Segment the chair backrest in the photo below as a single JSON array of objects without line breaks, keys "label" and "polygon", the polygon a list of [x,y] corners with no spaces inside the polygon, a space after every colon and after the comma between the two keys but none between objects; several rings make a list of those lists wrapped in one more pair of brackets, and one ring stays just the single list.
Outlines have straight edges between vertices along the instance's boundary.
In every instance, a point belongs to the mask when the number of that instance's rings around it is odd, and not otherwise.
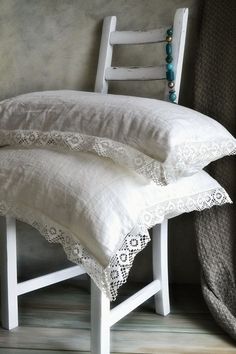
[{"label": "chair backrest", "polygon": [[[104,18],[99,57],[95,86],[95,92],[107,93],[109,81],[116,80],[141,80],[166,80],[166,64],[157,66],[141,67],[112,67],[112,62],[113,46],[123,44],[137,44],[166,43],[167,30],[172,27],[173,31],[172,41],[171,39],[173,61],[172,61],[174,76],[175,87],[174,88],[176,97],[175,102],[178,103],[184,52],[188,14],[188,8],[179,8],[175,14],[173,24],[167,27],[146,31],[116,31],[116,25],[117,19],[114,15]],[[168,99],[170,88],[167,87],[165,94],[165,99]]]}]

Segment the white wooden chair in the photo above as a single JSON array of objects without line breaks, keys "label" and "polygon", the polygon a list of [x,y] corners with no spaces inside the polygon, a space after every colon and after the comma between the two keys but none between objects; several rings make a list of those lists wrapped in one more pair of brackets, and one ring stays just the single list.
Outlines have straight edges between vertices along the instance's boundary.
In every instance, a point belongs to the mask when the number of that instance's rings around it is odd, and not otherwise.
[{"label": "white wooden chair", "polygon": [[[170,312],[169,297],[167,243],[168,230],[166,221],[153,228],[153,281],[138,292],[110,311],[110,302],[107,298],[97,287],[93,281],[91,285],[91,354],[110,354],[110,327],[153,295],[155,296],[155,309],[157,314],[166,315]],[[26,281],[19,283],[17,281],[16,223],[15,219],[11,217],[6,217],[1,225],[1,272],[2,326],[7,329],[12,329],[18,326],[18,296],[37,289],[74,277],[85,273],[81,266],[75,266]],[[105,17],[103,27],[95,89],[96,92],[107,93],[109,80],[154,80],[165,79],[166,74],[165,66],[137,68],[115,68],[111,66],[113,46],[120,44],[139,44],[164,42],[168,27],[147,31],[116,31],[116,16]],[[175,74],[176,103],[178,101],[183,59],[188,13],[188,9],[177,9],[174,19],[172,47],[173,47],[173,63]]]}]

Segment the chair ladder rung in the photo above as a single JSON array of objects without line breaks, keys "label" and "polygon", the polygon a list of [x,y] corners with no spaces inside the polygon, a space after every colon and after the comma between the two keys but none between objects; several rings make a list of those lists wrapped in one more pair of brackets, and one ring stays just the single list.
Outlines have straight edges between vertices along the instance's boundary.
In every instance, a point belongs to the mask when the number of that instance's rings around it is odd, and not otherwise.
[{"label": "chair ladder rung", "polygon": [[75,277],[80,275],[86,273],[84,269],[81,266],[77,265],[71,267],[54,272],[38,277],[22,282],[17,284],[17,294],[18,296],[50,285]]},{"label": "chair ladder rung", "polygon": [[150,283],[133,295],[111,310],[110,315],[110,326],[114,325],[117,322],[122,318],[132,311],[141,304],[159,291],[161,290],[161,285],[160,281],[156,279]]},{"label": "chair ladder rung", "polygon": [[110,38],[110,43],[111,45],[130,44],[140,44],[159,43],[165,41],[166,33],[168,27],[163,27],[165,28],[161,28],[147,31],[115,31],[111,33]]},{"label": "chair ladder rung", "polygon": [[133,66],[135,67],[110,67],[106,69],[105,74],[105,79],[109,81],[115,80],[120,81],[125,80],[130,81],[135,80],[133,81],[144,80],[161,80],[165,79],[166,74],[165,71],[165,67],[166,66],[163,65],[159,66],[139,67]]}]

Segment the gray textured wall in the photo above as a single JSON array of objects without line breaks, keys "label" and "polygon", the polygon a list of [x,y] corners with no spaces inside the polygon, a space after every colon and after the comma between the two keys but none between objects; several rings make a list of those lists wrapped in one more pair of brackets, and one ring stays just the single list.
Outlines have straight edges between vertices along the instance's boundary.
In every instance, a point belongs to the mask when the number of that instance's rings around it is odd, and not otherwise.
[{"label": "gray textured wall", "polygon": [[[200,17],[199,8],[199,0],[52,0],[0,0],[0,99],[31,91],[55,89],[71,89],[92,91],[94,85],[103,17],[107,15],[116,15],[118,19],[118,29],[149,29],[170,23],[177,7],[189,7],[190,13],[182,87],[181,94],[181,103],[191,107],[193,92],[193,69],[196,52],[196,42]],[[178,217],[170,223],[170,258],[171,280],[175,282],[197,282],[199,278],[199,273],[194,240],[194,231],[192,225],[192,215]],[[33,274],[41,274],[48,270],[56,269],[59,265],[67,263],[63,253],[59,246],[50,245],[30,227],[19,223],[19,268],[21,277],[27,277]],[[148,53],[144,46],[128,48],[123,45],[119,51],[115,50],[114,65],[151,65],[158,62],[159,50],[156,46],[152,46]],[[152,97],[159,97],[163,89],[156,81],[142,84],[138,83],[112,84],[110,92],[119,93]],[[150,249],[146,248],[145,253],[148,257],[139,257],[137,269],[132,271],[132,277],[138,280],[144,280],[150,277]],[[165,60],[163,55],[160,60]]]}]

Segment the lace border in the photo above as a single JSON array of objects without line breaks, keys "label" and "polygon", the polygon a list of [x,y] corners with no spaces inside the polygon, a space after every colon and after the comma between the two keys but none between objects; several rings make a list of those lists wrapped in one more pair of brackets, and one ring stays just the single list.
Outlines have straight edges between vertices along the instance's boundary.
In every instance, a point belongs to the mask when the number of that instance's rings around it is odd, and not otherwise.
[{"label": "lace border", "polygon": [[197,143],[188,143],[175,146],[174,152],[165,162],[161,162],[150,157],[138,150],[128,145],[110,139],[71,132],[65,132],[55,131],[45,132],[34,130],[0,130],[0,140],[2,146],[6,145],[28,147],[43,147],[74,151],[93,152],[100,156],[106,157],[121,165],[125,166],[148,178],[153,180],[157,185],[164,185],[176,181],[177,177],[193,174],[197,172],[213,161],[227,155],[232,155],[236,154],[236,140],[230,139]]},{"label": "lace border", "polygon": [[81,264],[97,285],[107,296],[111,301],[115,300],[117,296],[119,287],[126,282],[135,257],[147,244],[150,240],[148,229],[161,222],[166,218],[174,217],[184,212],[190,212],[194,210],[202,210],[217,205],[221,205],[227,203],[231,203],[229,196],[223,188],[218,188],[213,190],[187,197],[175,199],[170,202],[163,202],[142,211],[137,224],[124,239],[118,249],[112,257],[107,267],[103,268],[73,234],[58,224],[50,220],[44,215],[34,212],[27,207],[9,202],[0,201],[0,215],[4,216],[9,215],[32,226],[40,232],[49,242],[61,244],[69,260],[77,264]]}]

